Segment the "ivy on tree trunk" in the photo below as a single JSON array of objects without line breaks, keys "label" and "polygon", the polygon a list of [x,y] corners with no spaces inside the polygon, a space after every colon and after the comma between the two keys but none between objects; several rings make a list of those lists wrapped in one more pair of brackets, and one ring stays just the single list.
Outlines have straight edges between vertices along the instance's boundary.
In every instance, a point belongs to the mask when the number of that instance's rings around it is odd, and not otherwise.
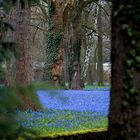
[{"label": "ivy on tree trunk", "polygon": [[136,140],[140,139],[140,83],[140,25],[139,27],[140,19],[140,15],[139,17],[140,9],[140,1],[138,0],[132,1],[134,0],[125,1],[119,0],[115,1],[116,0],[113,1],[112,12],[112,66],[111,99],[110,105],[109,124],[109,139],[112,140]]}]

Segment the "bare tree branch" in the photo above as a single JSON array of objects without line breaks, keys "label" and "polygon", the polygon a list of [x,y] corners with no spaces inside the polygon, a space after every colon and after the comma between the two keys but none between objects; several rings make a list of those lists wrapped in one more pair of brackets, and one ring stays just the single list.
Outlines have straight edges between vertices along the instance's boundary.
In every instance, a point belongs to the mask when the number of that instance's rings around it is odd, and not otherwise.
[{"label": "bare tree branch", "polygon": [[29,25],[32,26],[42,31],[48,32],[47,31],[49,30],[46,29],[33,24]]},{"label": "bare tree branch", "polygon": [[88,29],[93,31],[93,32],[97,33],[97,31],[92,27],[90,27],[84,24],[82,24],[82,26]]},{"label": "bare tree branch", "polygon": [[103,7],[97,2],[93,2],[98,6],[105,12],[107,16],[111,16],[109,14],[104,7]]}]

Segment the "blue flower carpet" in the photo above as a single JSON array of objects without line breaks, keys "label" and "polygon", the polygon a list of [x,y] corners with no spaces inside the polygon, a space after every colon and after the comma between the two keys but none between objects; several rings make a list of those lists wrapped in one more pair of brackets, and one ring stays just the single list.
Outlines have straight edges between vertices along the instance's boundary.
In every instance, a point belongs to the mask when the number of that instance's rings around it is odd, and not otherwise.
[{"label": "blue flower carpet", "polygon": [[21,126],[25,128],[30,128],[37,131],[42,135],[54,135],[67,133],[69,133],[92,130],[98,130],[96,129],[102,130],[107,129],[108,121],[109,106],[109,102],[110,98],[109,89],[105,88],[105,89],[101,88],[103,89],[97,89],[91,90],[93,89],[87,90],[89,89],[83,90],[39,90],[38,89],[37,94],[42,105],[44,111],[38,111],[34,112],[30,110],[29,110],[25,112],[20,112],[19,110],[19,115],[18,119],[17,119]]}]

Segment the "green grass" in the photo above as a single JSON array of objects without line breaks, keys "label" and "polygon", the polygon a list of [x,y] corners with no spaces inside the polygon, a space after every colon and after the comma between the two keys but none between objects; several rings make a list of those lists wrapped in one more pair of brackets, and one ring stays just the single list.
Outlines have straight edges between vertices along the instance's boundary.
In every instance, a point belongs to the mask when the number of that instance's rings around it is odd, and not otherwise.
[{"label": "green grass", "polygon": [[108,120],[106,116],[94,116],[92,113],[88,112],[82,112],[65,110],[61,111],[52,109],[53,110],[49,110],[45,113],[41,113],[27,112],[21,112],[19,113],[19,117],[21,122],[24,122],[24,127],[29,128],[36,131],[40,137],[55,137],[59,136],[70,135],[78,133],[79,134],[87,132],[102,131],[107,129]]},{"label": "green grass", "polygon": [[61,86],[54,86],[54,83],[50,81],[43,81],[41,82],[33,82],[32,84],[35,88],[37,90],[42,89],[40,90],[44,90],[53,89],[51,90],[55,89],[53,90],[58,89],[65,89],[65,87]]},{"label": "green grass", "polygon": [[98,88],[101,89],[106,88],[110,88],[110,86],[108,85],[101,86],[95,85],[86,85],[84,89],[94,89]]},{"label": "green grass", "polygon": [[[50,90],[48,89],[52,90],[55,89],[53,90],[60,89],[68,89],[64,86],[55,86],[53,82],[54,81],[40,81],[42,82],[38,81],[40,82],[33,82],[32,84],[35,88],[37,90],[41,89],[42,90]],[[109,83],[105,83],[105,85],[103,86],[98,86],[97,84],[89,85],[85,85],[85,88],[83,89],[89,88],[87,89],[92,88],[93,90],[93,88],[97,89],[95,88],[102,88],[100,89],[108,87],[109,88],[110,87]]]}]

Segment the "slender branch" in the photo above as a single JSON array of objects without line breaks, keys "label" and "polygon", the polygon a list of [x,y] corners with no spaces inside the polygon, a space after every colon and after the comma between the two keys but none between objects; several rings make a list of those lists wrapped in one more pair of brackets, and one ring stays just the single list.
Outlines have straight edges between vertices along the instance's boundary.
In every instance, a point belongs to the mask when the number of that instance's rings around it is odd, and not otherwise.
[{"label": "slender branch", "polygon": [[92,2],[96,4],[97,6],[101,7],[101,9],[105,12],[107,16],[111,16],[109,14],[104,7],[103,7],[99,4],[98,3],[99,0],[86,0],[85,2],[84,0],[82,7],[86,7],[87,5],[92,3]]},{"label": "slender branch", "polygon": [[93,2],[98,6],[105,12],[107,16],[111,16],[109,14],[104,7],[103,7],[97,2]]},{"label": "slender branch", "polygon": [[48,32],[47,31],[47,29],[39,27],[39,26],[33,24],[29,25],[32,26],[42,31]]},{"label": "slender branch", "polygon": [[86,7],[87,5],[93,3],[91,2],[96,2],[100,0],[83,0],[82,3],[83,1],[82,7]]},{"label": "slender branch", "polygon": [[[98,35],[97,30],[96,30],[92,27],[88,27],[88,26],[83,24],[82,26],[90,30],[93,30],[91,32],[87,34],[89,36],[93,34],[94,33],[97,37]],[[102,32],[102,35],[107,36],[106,34]]]},{"label": "slender branch", "polygon": [[45,23],[49,20],[42,18],[31,17],[31,20],[40,21],[44,22]]},{"label": "slender branch", "polygon": [[92,27],[90,27],[84,24],[82,24],[82,26],[88,29],[93,31],[93,32],[97,33],[97,31]]}]

